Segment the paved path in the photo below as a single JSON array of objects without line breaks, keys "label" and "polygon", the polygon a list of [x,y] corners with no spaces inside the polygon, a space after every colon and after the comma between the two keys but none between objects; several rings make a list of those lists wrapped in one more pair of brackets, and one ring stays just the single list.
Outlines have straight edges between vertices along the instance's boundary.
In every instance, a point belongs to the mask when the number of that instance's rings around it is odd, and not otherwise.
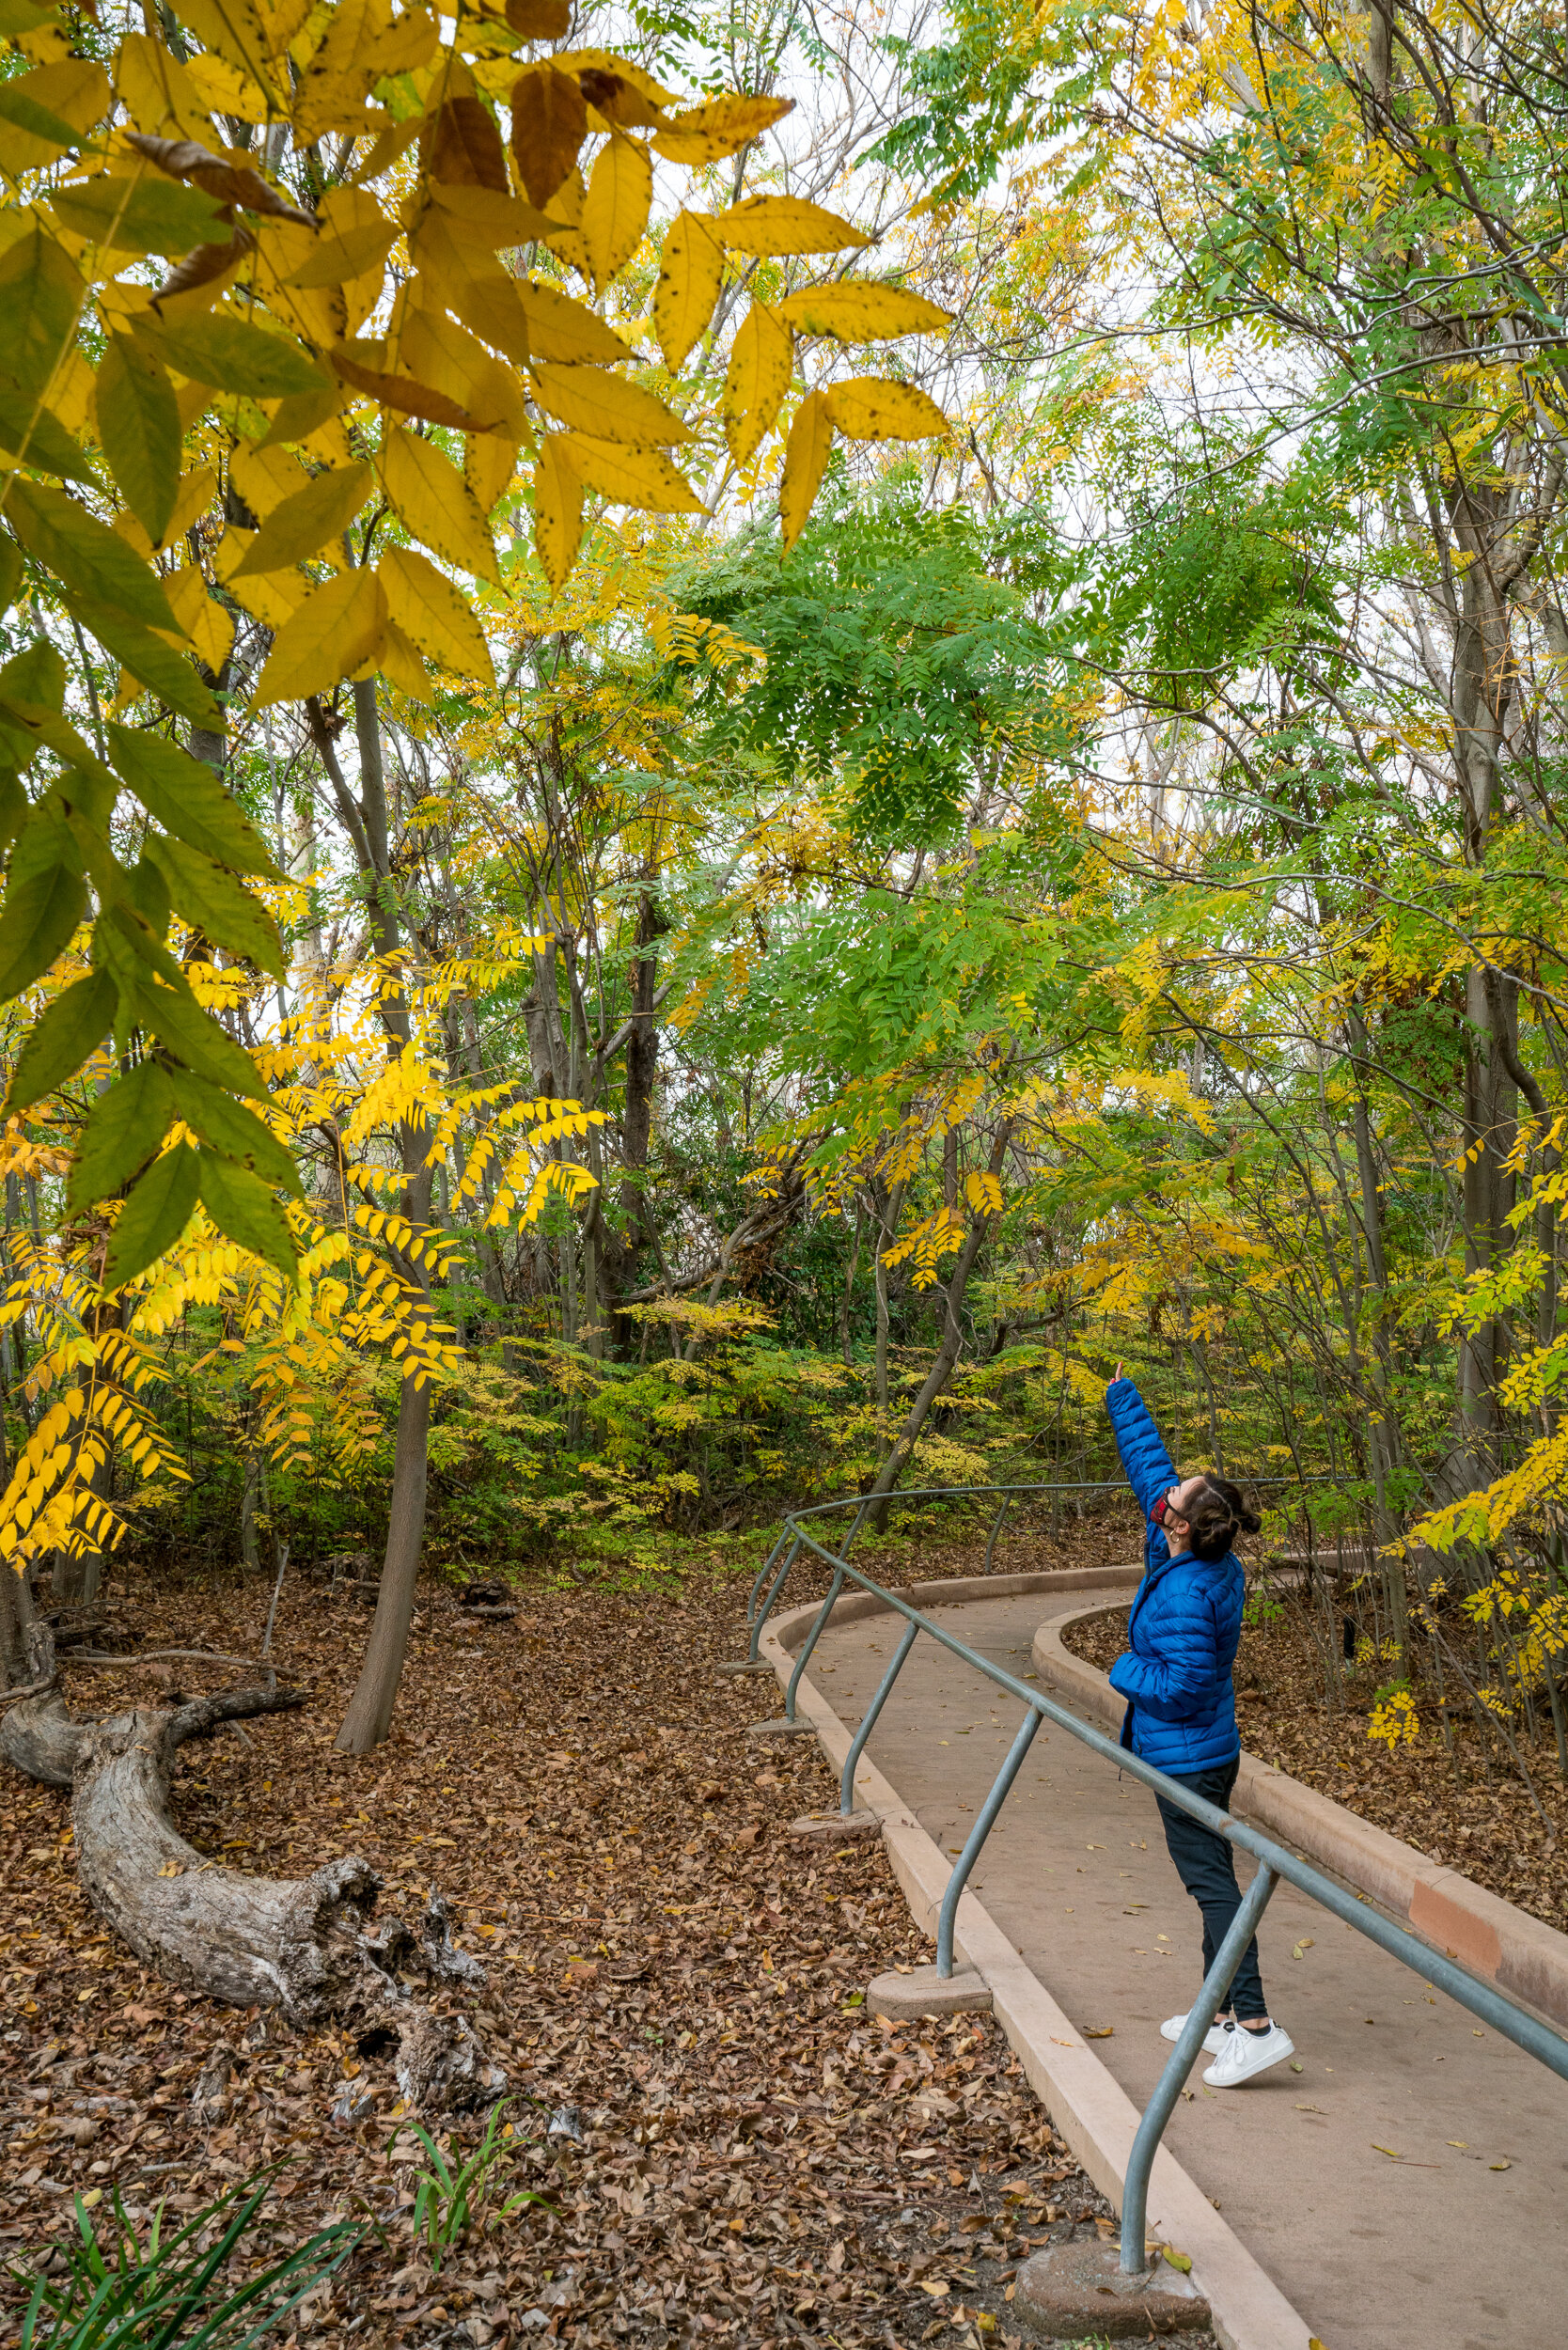
[{"label": "paved path", "polygon": [[[1280,1887],[1266,1912],[1260,1952],[1272,2011],[1293,2034],[1302,2071],[1278,2067],[1241,2092],[1211,2092],[1196,2068],[1166,2142],[1330,2350],[1560,2350],[1568,2341],[1568,2087],[1291,1887]],[[1113,2028],[1095,2051],[1135,2102],[1145,2102],[1168,2051],[1157,2023],[1189,2005],[1200,1980],[1199,1914],[1174,1876],[1152,1795],[1058,1731],[1042,1730],[970,1884],[1040,1979],[1081,2029]],[[1017,1727],[1015,1707],[962,1661],[928,1641],[917,1643],[870,1740],[870,1755],[944,1852],[957,1849]],[[887,1619],[871,1617],[824,1636],[808,1669],[844,1721],[857,1722],[897,1640]],[[939,1611],[964,1639],[1020,1677],[1032,1674],[1031,1637],[1048,1605],[1036,1595],[973,1603]]]}]

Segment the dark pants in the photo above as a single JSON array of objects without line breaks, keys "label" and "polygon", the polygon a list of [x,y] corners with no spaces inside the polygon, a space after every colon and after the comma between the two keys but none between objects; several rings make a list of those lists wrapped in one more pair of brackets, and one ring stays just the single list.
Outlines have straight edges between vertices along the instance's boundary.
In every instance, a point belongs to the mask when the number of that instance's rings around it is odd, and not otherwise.
[{"label": "dark pants", "polygon": [[[1185,1812],[1157,1794],[1168,1850],[1185,1888],[1200,1904],[1203,1919],[1202,1955],[1205,1977],[1241,1904],[1231,1845]],[[1226,2003],[1242,2019],[1264,2019],[1267,2015],[1255,1938],[1242,1956]],[[1185,1790],[1223,1810],[1228,1810],[1239,1768],[1239,1758],[1198,1774],[1171,1775]]]}]

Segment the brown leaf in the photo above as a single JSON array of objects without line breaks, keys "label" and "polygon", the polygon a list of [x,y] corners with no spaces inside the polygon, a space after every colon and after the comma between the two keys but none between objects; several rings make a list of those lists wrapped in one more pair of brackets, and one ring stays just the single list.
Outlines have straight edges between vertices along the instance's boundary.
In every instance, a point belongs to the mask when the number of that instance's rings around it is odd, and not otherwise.
[{"label": "brown leaf", "polygon": [[620,129],[657,128],[665,119],[662,112],[620,75],[599,68],[588,68],[577,73],[577,84],[585,100],[609,122]]},{"label": "brown leaf", "polygon": [[126,135],[130,144],[170,177],[188,180],[220,200],[268,216],[289,220],[309,227],[317,227],[315,214],[301,210],[278,194],[248,164],[236,165],[189,139],[173,141],[131,130]]},{"label": "brown leaf", "polygon": [[513,86],[511,93],[511,147],[527,196],[535,205],[543,208],[571,175],[587,131],[587,105],[577,83],[550,64],[528,67]]},{"label": "brown leaf", "polygon": [[186,255],[165,284],[160,287],[154,298],[155,305],[229,274],[256,245],[255,236],[243,226],[237,226],[229,241],[200,245]]},{"label": "brown leaf", "polygon": [[505,14],[507,24],[525,40],[558,40],[565,37],[570,28],[572,13],[571,0],[507,0]]},{"label": "brown leaf", "polygon": [[427,165],[431,178],[445,183],[483,187],[503,195],[510,194],[510,182],[501,137],[488,108],[478,97],[464,96],[447,100],[439,108],[430,143]]},{"label": "brown leaf", "polygon": [[[490,430],[495,419],[476,419],[456,401],[445,394],[413,379],[394,374],[353,354],[353,346],[327,352],[326,360],[341,380],[389,408],[444,426],[467,431]],[[362,351],[382,356],[384,345],[360,346]]]}]

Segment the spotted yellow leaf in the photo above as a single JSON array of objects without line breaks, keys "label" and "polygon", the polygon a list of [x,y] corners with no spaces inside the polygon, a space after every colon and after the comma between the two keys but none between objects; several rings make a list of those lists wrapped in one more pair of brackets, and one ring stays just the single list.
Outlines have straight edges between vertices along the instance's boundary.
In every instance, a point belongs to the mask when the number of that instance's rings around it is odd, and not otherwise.
[{"label": "spotted yellow leaf", "polygon": [[596,292],[602,291],[636,250],[647,225],[652,194],[652,168],[647,147],[616,132],[600,153],[589,180],[581,226]]},{"label": "spotted yellow leaf", "polygon": [[232,616],[208,592],[206,581],[200,572],[189,567],[165,579],[165,592],[177,621],[203,664],[215,675],[220,671],[232,648],[234,630]]},{"label": "spotted yellow leaf", "polygon": [[434,552],[459,567],[495,581],[500,574],[484,517],[453,463],[431,444],[399,428],[385,434],[380,462],[383,480],[392,504],[411,534]]},{"label": "spotted yellow leaf", "polygon": [[390,547],[382,557],[376,572],[384,591],[389,617],[420,650],[455,674],[494,683],[489,649],[470,602],[436,567],[416,550]]},{"label": "spotted yellow leaf", "polygon": [[708,325],[720,290],[725,254],[707,219],[682,210],[666,235],[653,303],[653,325],[669,372],[676,373]]},{"label": "spotted yellow leaf", "polygon": [[274,509],[230,577],[235,578],[287,570],[341,538],[364,505],[371,485],[371,468],[362,461],[345,469],[322,471]]},{"label": "spotted yellow leaf", "polygon": [[949,427],[941,410],[928,395],[913,386],[887,380],[863,377],[830,385],[826,394],[833,423],[847,438],[868,441],[919,439],[948,432]]},{"label": "spotted yellow leaf", "polygon": [[564,436],[550,433],[541,438],[534,476],[534,535],[539,559],[553,591],[560,592],[575,562],[582,533],[582,484],[564,452]]},{"label": "spotted yellow leaf", "polygon": [[714,231],[727,247],[760,256],[784,256],[829,252],[869,245],[873,240],[841,217],[799,197],[760,196],[747,198],[713,218]]},{"label": "spotted yellow leaf", "polygon": [[690,438],[690,428],[653,395],[601,368],[543,364],[530,370],[539,404],[566,426],[601,438],[636,445],[667,445]]},{"label": "spotted yellow leaf", "polygon": [[821,390],[812,390],[801,403],[794,415],[786,445],[785,463],[780,492],[780,509],[783,540],[786,551],[796,542],[808,519],[818,490],[832,444],[833,421],[826,399]]},{"label": "spotted yellow leaf", "polygon": [[731,95],[678,113],[662,123],[651,143],[665,160],[692,165],[711,163],[737,151],[794,109],[793,101],[763,96]]},{"label": "spotted yellow leaf", "polygon": [[388,615],[386,598],[377,575],[356,568],[309,593],[278,632],[259,682],[253,706],[259,708],[281,701],[296,701],[329,689],[341,680],[364,671],[378,657]]},{"label": "spotted yellow leaf", "polygon": [[846,342],[862,342],[937,330],[950,322],[950,314],[906,289],[878,283],[849,280],[788,294],[776,305],[778,314],[799,332],[815,336],[830,336]]},{"label": "spotted yellow leaf", "polygon": [[616,504],[655,512],[701,514],[707,511],[687,480],[662,452],[629,447],[619,443],[574,432],[565,437],[565,451],[582,482]]},{"label": "spotted yellow leaf", "polygon": [[730,451],[737,464],[747,464],[775,421],[790,384],[793,346],[791,330],[775,312],[754,300],[734,337],[726,376],[723,404],[725,430]]}]

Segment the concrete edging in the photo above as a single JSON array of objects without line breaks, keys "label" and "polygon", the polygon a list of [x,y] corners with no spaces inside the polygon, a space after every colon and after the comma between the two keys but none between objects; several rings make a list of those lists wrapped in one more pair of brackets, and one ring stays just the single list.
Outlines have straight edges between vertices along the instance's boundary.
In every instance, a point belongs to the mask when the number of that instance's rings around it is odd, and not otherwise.
[{"label": "concrete edging", "polygon": [[[1399,1840],[1244,1749],[1233,1806],[1250,1821],[1366,1895],[1446,1955],[1560,2025],[1568,2025],[1568,1936]],[[1105,1609],[1105,1601],[1064,1608],[1040,1624],[1032,1643],[1036,1669],[1061,1695],[1078,1701],[1118,1734],[1125,1709],[1103,1672],[1067,1650],[1060,1634],[1069,1623]],[[1121,1585],[1130,1600],[1138,1577],[1124,1573]]]},{"label": "concrete edging", "polygon": [[[989,1984],[996,2016],[1058,2130],[1100,2192],[1118,2205],[1139,2113],[976,1896],[965,1890],[958,1904],[956,1950]],[[1211,2305],[1215,2334],[1226,2350],[1311,2350],[1309,2326],[1172,2155],[1162,2148],[1155,2157],[1150,2186],[1149,2230],[1191,2256],[1194,2280]],[[951,1866],[881,1772],[862,1755],[854,1783],[857,1801],[879,1813],[889,1860],[917,1925],[933,1935]],[[1039,1590],[1100,1590],[1128,1579],[1125,1570],[1101,1569],[1060,1574],[977,1577],[912,1587],[899,1595],[922,1607],[985,1596],[1021,1596]],[[835,1771],[840,1771],[853,1736],[807,1671],[797,1690],[797,1711],[813,1728]],[[799,1646],[820,1608],[821,1601],[789,1610],[765,1625],[760,1648],[786,1684]],[[834,1609],[836,1622],[886,1611],[874,1594],[858,1593]]]}]

